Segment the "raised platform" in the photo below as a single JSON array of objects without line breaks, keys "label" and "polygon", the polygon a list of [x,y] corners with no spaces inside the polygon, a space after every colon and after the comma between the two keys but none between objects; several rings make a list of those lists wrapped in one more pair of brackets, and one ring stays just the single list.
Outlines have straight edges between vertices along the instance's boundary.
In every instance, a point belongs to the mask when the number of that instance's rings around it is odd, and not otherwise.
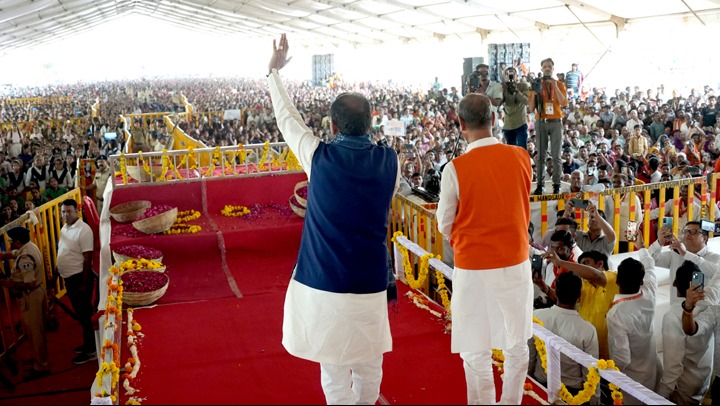
[{"label": "raised platform", "polygon": [[[287,205],[296,183],[306,179],[302,174],[202,181],[153,186],[133,186],[116,189],[111,205],[144,198],[156,204],[176,205],[181,210],[196,209],[204,214],[196,222],[204,228],[196,234],[129,237],[117,231],[129,226],[112,222],[111,247],[128,243],[148,245],[162,250],[171,284],[166,294],[154,306],[136,309],[134,316],[144,332],[139,351],[142,366],[133,386],[138,389],[144,404],[323,404],[325,400],[320,384],[319,364],[290,356],[282,346],[282,318],[285,293],[297,255],[304,220],[291,212],[268,210],[260,219],[226,218],[219,211],[227,204],[252,206],[256,204]],[[389,314],[395,349],[385,357],[381,404],[464,404],[466,400],[462,361],[458,355],[450,353],[450,336],[444,333],[443,322],[428,312],[416,307],[402,293],[408,289],[401,285],[401,295],[397,308]],[[128,399],[121,388],[120,405]],[[524,404],[538,404],[533,399],[525,398]],[[121,357],[123,364],[129,355],[124,351]]]}]

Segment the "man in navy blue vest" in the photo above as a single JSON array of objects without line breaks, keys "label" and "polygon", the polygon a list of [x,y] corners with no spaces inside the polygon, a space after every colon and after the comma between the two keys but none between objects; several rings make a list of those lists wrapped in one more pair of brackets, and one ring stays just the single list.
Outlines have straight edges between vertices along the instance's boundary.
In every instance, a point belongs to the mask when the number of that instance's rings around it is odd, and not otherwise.
[{"label": "man in navy blue vest", "polygon": [[278,46],[273,42],[274,53],[269,64],[268,84],[278,127],[309,177],[307,209],[298,260],[288,287],[284,308],[283,345],[294,356],[320,363],[322,387],[328,404],[375,404],[379,396],[383,354],[392,350],[386,295],[389,280],[387,238],[390,203],[399,183],[400,175],[397,155],[391,148],[374,145],[368,132],[371,126],[371,108],[367,99],[358,93],[341,93],[331,105],[331,128],[335,137],[332,143],[325,143],[313,135],[294,106],[277,73],[287,62],[288,42],[283,33]]}]

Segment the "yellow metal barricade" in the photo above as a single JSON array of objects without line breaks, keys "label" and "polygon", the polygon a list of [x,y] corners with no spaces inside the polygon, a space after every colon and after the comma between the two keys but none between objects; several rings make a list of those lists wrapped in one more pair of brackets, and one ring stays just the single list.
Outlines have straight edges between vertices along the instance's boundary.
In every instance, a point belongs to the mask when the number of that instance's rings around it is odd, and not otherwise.
[{"label": "yellow metal barricade", "polygon": [[[8,252],[10,248],[10,241],[6,232],[13,227],[22,226],[27,227],[31,232],[31,241],[37,245],[43,256],[46,273],[46,280],[50,280],[53,276],[57,263],[57,246],[59,241],[62,224],[60,213],[60,206],[65,199],[72,199],[81,204],[80,190],[76,188],[65,194],[33,210],[33,214],[25,213],[19,218],[0,229],[2,247],[4,252]],[[17,332],[15,327],[19,320],[19,299],[13,298],[7,288],[3,288],[3,305],[0,309],[0,339],[2,340],[3,350],[0,357],[6,356],[7,352],[16,346],[21,337]],[[57,278],[54,286],[48,286],[49,300],[53,297],[58,299],[65,295],[66,291],[63,279]],[[14,264],[14,260],[2,261],[3,274],[8,277]]]}]

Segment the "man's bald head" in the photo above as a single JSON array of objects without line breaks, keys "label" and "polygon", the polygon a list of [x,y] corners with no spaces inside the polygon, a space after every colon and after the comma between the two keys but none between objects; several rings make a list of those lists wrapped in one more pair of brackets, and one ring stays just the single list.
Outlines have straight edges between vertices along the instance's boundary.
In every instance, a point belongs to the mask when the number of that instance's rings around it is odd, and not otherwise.
[{"label": "man's bald head", "polygon": [[347,135],[364,135],[368,133],[371,125],[371,109],[369,101],[362,95],[358,93],[341,93],[331,105],[331,119],[340,134]]},{"label": "man's bald head", "polygon": [[475,130],[487,128],[489,130],[492,126],[492,118],[491,101],[487,96],[476,93],[470,93],[461,100],[459,107],[459,117],[464,121],[466,129],[471,130]]}]

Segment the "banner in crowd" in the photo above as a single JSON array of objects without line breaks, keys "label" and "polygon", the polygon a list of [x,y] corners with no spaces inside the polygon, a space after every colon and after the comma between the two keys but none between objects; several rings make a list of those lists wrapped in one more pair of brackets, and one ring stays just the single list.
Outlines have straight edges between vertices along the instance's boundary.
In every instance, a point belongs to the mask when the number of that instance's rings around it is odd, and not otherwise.
[{"label": "banner in crowd", "polygon": [[223,120],[240,120],[241,118],[241,110],[239,109],[232,109],[228,110],[224,110],[224,113]]},{"label": "banner in crowd", "polygon": [[391,120],[385,125],[384,132],[385,135],[394,136],[405,136],[406,132],[406,127],[404,122],[400,120]]}]

